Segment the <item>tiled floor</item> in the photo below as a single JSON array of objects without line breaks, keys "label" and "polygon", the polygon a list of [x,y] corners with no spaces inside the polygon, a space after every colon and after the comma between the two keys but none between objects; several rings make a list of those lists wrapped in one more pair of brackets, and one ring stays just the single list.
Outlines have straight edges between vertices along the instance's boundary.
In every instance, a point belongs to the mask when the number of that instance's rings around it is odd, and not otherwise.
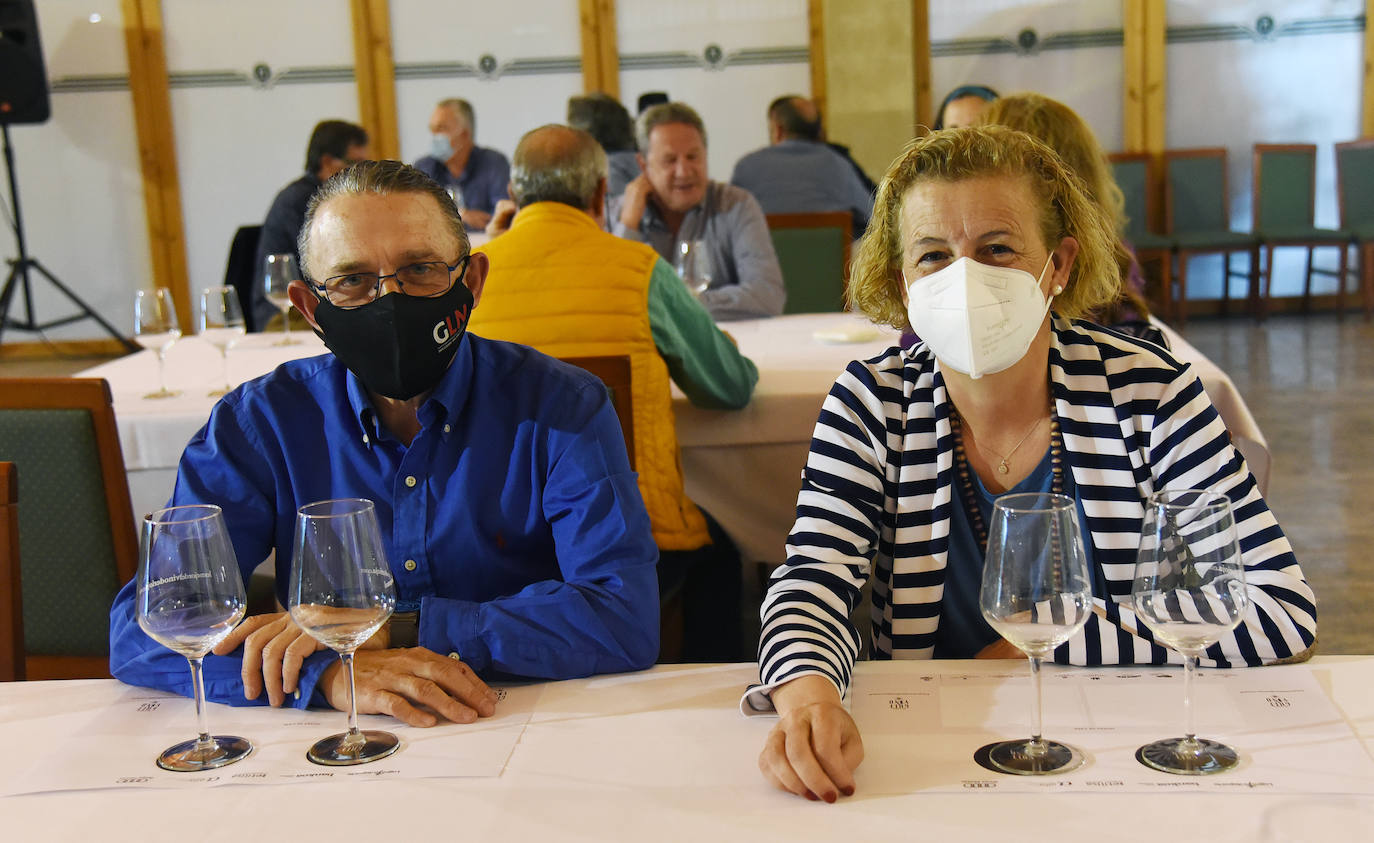
[{"label": "tiled floor", "polygon": [[[1318,597],[1320,654],[1374,653],[1374,456],[1374,326],[1353,314],[1342,320],[1331,314],[1275,317],[1262,324],[1238,315],[1227,319],[1193,320],[1180,332],[1233,378],[1267,437],[1273,457],[1268,501],[1283,526]],[[63,375],[100,363],[100,358],[0,362],[0,377]]]},{"label": "tiled floor", "polygon": [[1331,314],[1274,317],[1262,324],[1244,317],[1190,322],[1181,333],[1232,377],[1264,432],[1273,455],[1268,501],[1290,541],[1318,600],[1319,654],[1374,653],[1374,514],[1369,504],[1374,500],[1374,325],[1353,314],[1342,320]]}]

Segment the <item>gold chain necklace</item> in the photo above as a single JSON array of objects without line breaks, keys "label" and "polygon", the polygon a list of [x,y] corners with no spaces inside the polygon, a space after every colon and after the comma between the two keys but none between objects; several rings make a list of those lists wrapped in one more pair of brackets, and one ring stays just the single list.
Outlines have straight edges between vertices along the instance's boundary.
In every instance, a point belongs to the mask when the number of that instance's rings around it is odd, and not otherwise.
[{"label": "gold chain necklace", "polygon": [[[1044,419],[1042,418],[1037,418],[1031,427],[1008,453],[1004,457],[998,454],[985,444],[979,445],[994,455],[999,457],[999,462],[995,470],[1000,474],[1005,475],[1009,473],[1010,469],[1008,462],[1019,448],[1038,428]],[[960,424],[962,428],[962,422],[960,419]],[[959,440],[962,442],[962,435]]]}]

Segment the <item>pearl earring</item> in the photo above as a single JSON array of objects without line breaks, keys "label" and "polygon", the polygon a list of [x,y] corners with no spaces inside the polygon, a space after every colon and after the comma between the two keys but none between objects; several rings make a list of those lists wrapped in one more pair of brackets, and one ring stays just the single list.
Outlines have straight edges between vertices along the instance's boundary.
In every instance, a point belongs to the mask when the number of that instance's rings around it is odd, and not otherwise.
[{"label": "pearl earring", "polygon": [[1052,295],[1056,296],[1062,293],[1064,288],[1060,285],[1055,284],[1051,289]]}]

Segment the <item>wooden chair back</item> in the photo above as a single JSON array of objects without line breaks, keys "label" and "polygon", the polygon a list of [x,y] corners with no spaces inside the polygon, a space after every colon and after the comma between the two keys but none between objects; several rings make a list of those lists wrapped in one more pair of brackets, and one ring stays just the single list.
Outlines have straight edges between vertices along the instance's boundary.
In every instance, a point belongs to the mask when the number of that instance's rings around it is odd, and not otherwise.
[{"label": "wooden chair back", "polygon": [[1374,190],[1369,189],[1374,182],[1374,138],[1335,144],[1340,227],[1351,230],[1360,229],[1374,232]]},{"label": "wooden chair back", "polygon": [[137,567],[137,539],[110,391],[104,379],[45,378],[0,380],[0,460],[16,463],[19,475],[18,490],[24,502],[18,521],[25,649],[25,674],[28,679],[108,677],[108,610],[118,589],[135,575]]},{"label": "wooden chair back", "polygon": [[24,663],[22,595],[19,565],[18,507],[17,473],[13,463],[0,461],[0,681],[22,680],[25,674]]},{"label": "wooden chair back", "polygon": [[1166,232],[1171,234],[1218,231],[1229,231],[1229,200],[1227,174],[1227,150],[1223,147],[1170,150],[1165,152]]},{"label": "wooden chair back", "polygon": [[784,313],[843,312],[848,302],[847,292],[853,219],[848,211],[792,214],[770,214],[766,217],[774,247],[782,272],[787,295]]},{"label": "wooden chair back", "polygon": [[1253,178],[1254,216],[1253,230],[1261,233],[1270,229],[1298,230],[1313,227],[1315,210],[1315,186],[1316,146],[1312,144],[1255,144],[1253,150]]},{"label": "wooden chair back", "polygon": [[634,424],[632,394],[632,372],[630,358],[627,354],[560,358],[564,362],[581,368],[597,376],[607,388],[613,408],[621,425],[631,469],[635,470]]}]

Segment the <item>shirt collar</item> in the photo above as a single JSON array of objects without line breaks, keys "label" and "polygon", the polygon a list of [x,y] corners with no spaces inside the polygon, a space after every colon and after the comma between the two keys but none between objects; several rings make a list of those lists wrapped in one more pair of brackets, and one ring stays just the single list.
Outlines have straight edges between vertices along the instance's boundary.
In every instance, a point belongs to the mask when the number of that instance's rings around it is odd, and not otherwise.
[{"label": "shirt collar", "polygon": [[[459,343],[458,349],[450,366],[419,410],[418,417],[423,428],[452,424],[464,408],[471,388],[473,365],[471,345],[465,332]],[[365,387],[352,371],[345,370],[347,400],[363,436],[370,442],[380,439],[384,433],[375,408]]]}]

